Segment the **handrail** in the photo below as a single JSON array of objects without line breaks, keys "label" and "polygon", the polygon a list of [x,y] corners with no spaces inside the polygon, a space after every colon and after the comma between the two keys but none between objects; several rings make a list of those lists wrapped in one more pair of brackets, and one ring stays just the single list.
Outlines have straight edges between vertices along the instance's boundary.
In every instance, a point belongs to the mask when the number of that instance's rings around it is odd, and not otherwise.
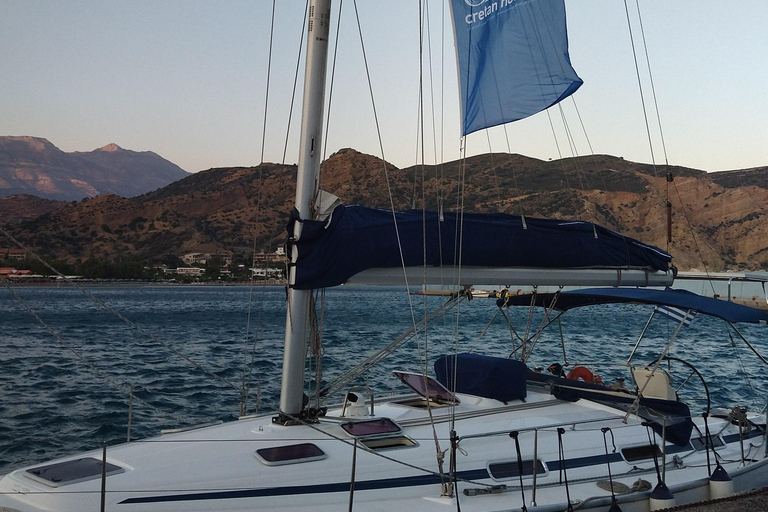
[{"label": "handrail", "polygon": [[[613,416],[609,417],[602,417],[594,419],[568,422],[571,426],[571,430],[575,430],[577,425],[582,425],[601,422],[612,421],[623,423],[621,416]],[[470,434],[459,437],[459,441],[467,439],[472,439],[496,436],[509,435],[509,430],[498,431],[474,434]],[[564,426],[562,422],[558,423],[552,423],[542,426],[517,429],[517,431],[521,433],[528,432],[536,432],[543,430],[555,429]],[[622,424],[617,427],[619,428],[630,427],[635,425]],[[638,424],[642,423],[638,420]]]}]

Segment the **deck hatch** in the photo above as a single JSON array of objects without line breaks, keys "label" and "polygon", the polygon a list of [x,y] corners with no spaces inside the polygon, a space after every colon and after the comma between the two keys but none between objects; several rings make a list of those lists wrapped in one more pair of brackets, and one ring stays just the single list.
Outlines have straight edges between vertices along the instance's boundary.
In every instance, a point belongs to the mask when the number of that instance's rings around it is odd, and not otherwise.
[{"label": "deck hatch", "polygon": [[[43,483],[52,487],[58,487],[72,484],[94,479],[101,478],[103,461],[95,458],[88,457],[74,460],[30,468],[25,471],[25,476],[32,479]],[[124,469],[122,467],[106,462],[106,475],[108,476],[123,473]]]},{"label": "deck hatch", "polygon": [[255,455],[263,464],[270,466],[293,464],[325,459],[328,456],[318,447],[311,443],[302,443],[300,444],[263,448],[256,450]]},{"label": "deck hatch", "polygon": [[342,423],[340,427],[350,435],[355,437],[372,436],[395,434],[400,433],[402,429],[399,425],[389,418],[378,418],[368,420],[353,422]]},{"label": "deck hatch", "polygon": [[458,404],[460,401],[455,395],[439,382],[431,377],[422,374],[400,371],[393,371],[394,375],[423,398],[439,403],[445,403]]},{"label": "deck hatch", "polygon": [[[505,480],[513,478],[518,478],[520,475],[520,468],[517,459],[492,462],[488,463],[488,471],[492,478],[496,480]],[[522,460],[522,477],[531,477],[533,474],[533,459]],[[536,460],[536,474],[540,476],[544,476],[548,470],[541,460]]]},{"label": "deck hatch", "polygon": [[[691,438],[690,443],[692,447],[695,451],[702,451],[706,449],[706,436],[700,436],[702,437]],[[715,448],[721,447],[725,445],[723,439],[717,435],[713,435],[715,436],[710,436],[710,440],[709,444],[710,448],[714,447]]]},{"label": "deck hatch", "polygon": [[656,444],[650,445],[646,444],[642,445],[622,448],[621,453],[627,462],[633,462],[643,460],[653,459],[654,457],[661,458],[662,454],[660,447]]},{"label": "deck hatch", "polygon": [[401,435],[390,437],[361,439],[359,442],[371,450],[385,450],[389,449],[413,447],[418,445],[418,443],[407,436]]}]

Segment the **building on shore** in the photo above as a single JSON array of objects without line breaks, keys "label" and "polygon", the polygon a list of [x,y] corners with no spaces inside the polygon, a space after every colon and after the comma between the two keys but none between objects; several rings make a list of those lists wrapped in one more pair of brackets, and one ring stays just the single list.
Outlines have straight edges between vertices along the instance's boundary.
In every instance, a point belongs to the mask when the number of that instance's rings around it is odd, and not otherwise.
[{"label": "building on shore", "polygon": [[208,261],[215,257],[219,258],[222,263],[226,266],[232,264],[232,254],[220,253],[189,253],[182,256],[182,261],[188,265],[205,265]]}]

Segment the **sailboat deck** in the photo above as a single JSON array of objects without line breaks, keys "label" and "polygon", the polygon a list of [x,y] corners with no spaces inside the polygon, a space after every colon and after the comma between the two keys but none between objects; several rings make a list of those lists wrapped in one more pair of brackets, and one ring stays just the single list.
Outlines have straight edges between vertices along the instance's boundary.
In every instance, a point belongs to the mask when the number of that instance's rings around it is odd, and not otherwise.
[{"label": "sailboat deck", "polygon": [[[630,487],[638,478],[653,481],[655,474],[652,458],[624,462],[625,449],[649,444],[646,430],[634,416],[625,425],[623,411],[590,401],[564,402],[533,386],[525,400],[506,402],[459,393],[457,405],[427,408],[403,405],[417,397],[393,397],[376,404],[375,417],[340,418],[340,407],[315,424],[286,427],[273,423],[271,414],[247,418],[235,422],[176,433],[109,448],[106,461],[124,471],[108,477],[108,496],[113,504],[131,505],[134,510],[161,510],[184,501],[186,510],[206,510],[223,503],[231,510],[252,508],[254,501],[265,507],[279,507],[281,496],[291,495],[299,499],[291,503],[293,509],[336,510],[348,500],[350,476],[348,463],[356,459],[358,499],[366,510],[377,510],[376,501],[394,492],[400,493],[403,506],[440,510],[452,500],[440,497],[440,477],[435,458],[435,436],[443,451],[449,447],[452,428],[459,436],[459,448],[467,454],[457,459],[456,473],[461,487],[471,493],[501,485],[508,490],[500,495],[480,495],[463,498],[462,510],[509,509],[512,489],[519,488],[519,477],[504,476],[516,465],[515,444],[508,433],[519,431],[523,460],[538,460],[539,503],[562,502],[559,469],[557,427],[567,427],[563,440],[574,497],[610,496],[594,484],[605,477],[605,455],[601,428],[608,426],[615,432],[615,452],[610,455],[615,479]],[[22,503],[32,497],[56,510],[76,510],[82,506],[80,494],[92,495],[94,507],[99,499],[100,477],[54,487],[19,470],[2,480],[1,492],[9,492]],[[682,479],[690,480],[690,470],[706,475],[706,463],[703,452],[668,445],[667,482],[671,485]],[[342,427],[352,420],[362,422],[387,418],[403,430],[356,438]],[[733,459],[738,455],[738,428],[721,422],[716,433],[730,437],[731,448],[722,454]],[[259,456],[259,452],[269,448],[286,449],[288,459],[272,463]],[[101,451],[78,455],[101,460]],[[681,464],[689,469],[685,478],[675,469]],[[322,507],[317,502],[317,493],[324,496]],[[526,475],[524,485],[531,485],[531,475]]]}]

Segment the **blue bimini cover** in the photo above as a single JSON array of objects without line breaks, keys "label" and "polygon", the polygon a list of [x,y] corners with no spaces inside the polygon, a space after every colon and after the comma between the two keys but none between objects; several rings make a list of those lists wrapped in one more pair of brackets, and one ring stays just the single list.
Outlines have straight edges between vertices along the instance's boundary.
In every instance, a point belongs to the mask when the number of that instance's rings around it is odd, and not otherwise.
[{"label": "blue bimini cover", "polygon": [[[691,310],[723,319],[732,323],[745,323],[768,324],[768,312],[719,299],[701,296],[690,291],[667,288],[662,290],[639,288],[590,288],[561,292],[555,303],[555,309],[563,311],[579,307],[603,304],[626,303],[635,303],[670,306],[686,310]],[[499,300],[500,305],[530,306],[532,298],[531,294],[510,296]],[[548,293],[538,293],[535,298],[535,306],[550,307],[556,294]]]},{"label": "blue bimini cover", "polygon": [[[404,266],[436,266],[461,264],[468,267],[596,268],[638,268],[667,271],[671,260],[669,253],[588,222],[530,218],[498,213],[486,214],[445,212],[441,222],[437,212],[416,210],[397,212],[360,206],[339,205],[325,221],[299,220],[295,210],[288,225],[288,232],[293,234],[293,222],[303,222],[303,228],[300,240],[294,242],[298,247],[297,269],[294,289],[314,289],[340,285],[357,273],[372,268],[394,268]],[[461,251],[456,240],[461,240]]]},{"label": "blue bimini cover", "polygon": [[517,399],[524,399],[527,394],[526,381],[527,367],[524,363],[514,360],[474,354],[463,353],[456,355],[442,356],[435,362],[434,367],[437,380],[449,390],[481,397],[494,399],[505,402]]}]

